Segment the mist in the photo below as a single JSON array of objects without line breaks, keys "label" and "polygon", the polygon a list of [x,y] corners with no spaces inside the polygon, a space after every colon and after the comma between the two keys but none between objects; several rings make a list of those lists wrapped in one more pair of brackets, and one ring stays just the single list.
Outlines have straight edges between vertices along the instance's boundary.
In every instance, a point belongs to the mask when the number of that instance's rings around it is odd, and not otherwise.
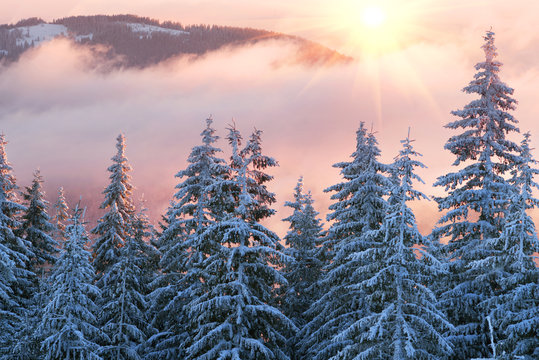
[{"label": "mist", "polygon": [[[103,198],[101,192],[109,182],[107,169],[115,152],[115,137],[122,132],[127,137],[127,156],[133,168],[132,183],[136,187],[135,200],[144,194],[152,221],[157,222],[168,206],[178,180],[173,176],[186,166],[186,160],[192,147],[200,144],[200,134],[209,115],[213,117],[223,155],[227,159],[230,153],[225,139],[227,127],[234,122],[246,139],[254,128],[263,130],[263,151],[278,160],[280,166],[269,172],[276,177],[268,187],[277,194],[276,214],[268,223],[280,236],[286,232],[286,225],[280,221],[290,213],[282,204],[291,198],[298,176],[304,176],[305,189],[313,191],[316,207],[323,219],[332,200],[322,190],[341,180],[338,171],[331,164],[348,160],[355,147],[355,132],[362,120],[375,130],[382,150],[382,161],[391,162],[409,128],[416,150],[424,154],[421,161],[429,168],[417,171],[426,183],[416,186],[429,195],[441,195],[444,189],[431,187],[437,177],[450,171],[453,158],[442,146],[452,133],[442,127],[452,119],[449,111],[461,108],[473,98],[459,91],[473,78],[473,64],[483,59],[481,34],[461,43],[419,42],[376,58],[361,58],[351,64],[328,66],[305,66],[293,60],[298,48],[286,41],[269,41],[243,48],[228,48],[197,59],[177,58],[149,68],[106,71],[106,64],[95,66],[97,60],[91,52],[64,39],[55,40],[25,53],[19,61],[0,69],[0,129],[8,138],[7,153],[21,188],[29,184],[34,170],[39,168],[43,176],[48,199],[54,203],[57,187],[63,186],[71,206],[81,195],[93,222],[99,215],[98,207]],[[522,131],[532,131],[532,145],[537,143],[539,105],[535,99],[539,77],[538,66],[515,60],[518,56],[503,46],[511,41],[500,34],[500,60],[506,64],[502,69],[501,79],[514,88],[519,104],[515,113]],[[414,204],[420,229],[426,234],[438,219],[435,201]]]}]

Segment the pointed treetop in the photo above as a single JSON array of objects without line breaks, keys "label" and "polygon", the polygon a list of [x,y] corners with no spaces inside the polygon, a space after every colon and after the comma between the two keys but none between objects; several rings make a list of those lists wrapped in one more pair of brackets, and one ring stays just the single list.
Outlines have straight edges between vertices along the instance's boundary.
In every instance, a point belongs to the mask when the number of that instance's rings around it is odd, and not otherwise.
[{"label": "pointed treetop", "polygon": [[487,62],[492,62],[497,55],[496,48],[494,44],[495,38],[495,33],[494,33],[491,28],[490,30],[486,32],[485,37],[484,35],[485,44],[483,44],[481,48],[484,50]]},{"label": "pointed treetop", "polygon": [[8,142],[5,138],[5,134],[1,132],[0,137],[0,185],[1,189],[4,193],[4,196],[10,200],[14,200],[15,195],[12,191],[18,188],[15,184],[15,178],[11,172],[12,168],[7,158],[5,147]]},{"label": "pointed treetop", "polygon": [[212,128],[213,120],[212,116],[210,115],[206,120],[206,127],[201,134],[201,135],[203,139],[203,143],[207,146],[216,142],[219,138],[218,136],[214,135],[215,131],[216,130]]},{"label": "pointed treetop", "polygon": [[116,147],[118,150],[118,154],[116,155],[123,157],[125,156],[125,137],[121,132],[116,139],[117,141]]}]

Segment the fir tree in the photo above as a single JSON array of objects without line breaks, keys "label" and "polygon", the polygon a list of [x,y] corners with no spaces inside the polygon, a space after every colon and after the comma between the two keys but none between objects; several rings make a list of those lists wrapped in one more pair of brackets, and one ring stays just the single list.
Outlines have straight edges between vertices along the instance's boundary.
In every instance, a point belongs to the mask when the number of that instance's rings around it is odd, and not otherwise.
[{"label": "fir tree", "polygon": [[534,223],[526,211],[536,208],[539,204],[539,200],[533,196],[532,191],[539,188],[533,177],[539,173],[539,169],[535,167],[537,163],[532,157],[529,145],[530,134],[526,133],[521,144],[520,159],[517,168],[513,170],[511,182],[515,189],[511,196],[509,209],[503,233],[499,238],[491,242],[490,251],[491,255],[481,262],[473,264],[478,267],[490,266],[491,268],[502,269],[497,280],[498,286],[493,297],[485,301],[485,307],[493,309],[492,315],[498,348],[494,350],[503,359],[536,359],[539,355],[539,271],[534,260],[534,252],[539,251],[539,243]]},{"label": "fir tree", "polygon": [[26,192],[23,197],[26,202],[26,209],[23,215],[21,228],[23,236],[31,245],[33,254],[29,261],[30,270],[37,274],[43,274],[45,264],[53,264],[56,258],[55,255],[58,251],[57,249],[58,243],[53,239],[51,235],[54,230],[54,226],[50,223],[50,218],[47,212],[48,201],[44,200],[44,194],[42,190],[42,186],[43,180],[39,170],[36,170],[31,186],[26,188]]},{"label": "fir tree", "polygon": [[421,250],[422,259],[416,257],[414,245],[419,244],[424,245],[426,239],[419,233],[413,212],[407,205],[409,201],[428,198],[412,187],[414,181],[423,182],[414,172],[416,167],[425,167],[422,163],[414,159],[419,154],[413,150],[409,137],[402,141],[403,147],[393,166],[395,183],[392,187],[387,211],[380,229],[367,233],[366,237],[383,238],[383,241],[374,243],[372,247],[357,252],[352,255],[362,266],[355,271],[368,274],[368,278],[353,287],[361,290],[365,297],[368,310],[362,317],[346,327],[334,338],[335,342],[347,343],[333,359],[438,359],[451,353],[451,345],[442,333],[451,327],[437,306],[436,297],[427,285],[432,277],[441,274],[441,266],[430,254]]},{"label": "fir tree", "polygon": [[52,289],[51,300],[45,308],[43,318],[39,328],[40,334],[44,339],[42,343],[42,348],[45,360],[76,359],[102,359],[99,355],[100,349],[97,343],[103,335],[96,325],[96,316],[98,309],[94,301],[99,295],[99,289],[93,285],[94,270],[90,262],[90,254],[84,247],[89,241],[84,227],[82,210],[76,206],[70,223],[66,229],[67,240],[64,244],[64,249],[54,267],[51,277]]},{"label": "fir tree", "polygon": [[3,331],[0,334],[0,358],[4,358],[5,354],[9,354],[9,348],[11,344],[14,331],[15,331],[14,325],[18,323],[20,319],[14,311],[19,306],[15,299],[11,288],[11,284],[16,281],[14,273],[15,263],[11,260],[13,257],[11,250],[1,243],[0,244],[0,325]]},{"label": "fir tree", "polygon": [[[317,285],[321,275],[321,271],[324,264],[321,254],[321,250],[318,246],[323,232],[321,222],[313,206],[313,200],[310,192],[303,194],[303,178],[300,178],[295,188],[294,201],[285,203],[285,205],[293,209],[293,214],[282,220],[290,223],[290,229],[284,239],[288,247],[284,249],[285,254],[291,258],[291,262],[286,263],[282,271],[288,283],[284,290],[281,307],[285,315],[291,319],[298,328],[302,328],[307,321],[304,314],[310,307],[321,295]],[[293,359],[301,358],[296,348],[297,339],[293,337],[290,341],[291,355]]]},{"label": "fir tree", "polygon": [[35,274],[29,270],[30,259],[33,255],[30,242],[17,235],[21,225],[17,218],[26,208],[18,203],[16,195],[17,188],[10,163],[8,162],[5,147],[7,143],[5,136],[1,133],[0,141],[0,252],[2,259],[2,295],[0,324],[2,328],[2,335],[0,335],[0,356],[10,360],[13,355],[12,351],[17,342],[15,334],[24,325],[27,315],[26,310],[30,305],[32,297],[32,290],[36,281]]},{"label": "fir tree", "polygon": [[155,262],[156,253],[152,246],[145,241],[149,236],[148,230],[150,227],[143,210],[134,219],[130,233],[125,240],[125,244],[120,250],[120,259],[103,276],[103,282],[110,284],[107,292],[111,295],[110,300],[103,305],[102,312],[107,315],[103,330],[110,338],[110,342],[102,350],[103,357],[109,359],[126,359],[137,360],[142,358],[143,344],[151,333],[151,329],[148,324],[146,295],[149,293],[148,288]]},{"label": "fir tree", "polygon": [[228,139],[232,146],[232,161],[234,172],[233,181],[225,180],[228,189],[232,192],[234,201],[231,212],[225,214],[224,218],[208,227],[201,236],[201,243],[211,245],[203,262],[201,274],[203,290],[202,294],[189,303],[189,316],[194,323],[195,333],[193,341],[187,351],[188,359],[290,359],[285,352],[286,332],[294,328],[293,323],[276,308],[272,304],[274,300],[273,287],[277,284],[287,284],[275,267],[281,265],[285,257],[280,251],[277,236],[257,222],[274,211],[267,205],[273,201],[273,194],[268,191],[264,183],[272,177],[264,173],[265,168],[276,164],[275,160],[262,154],[260,143],[260,132],[256,130],[241,152],[239,148],[241,138],[236,128],[230,128]]},{"label": "fir tree", "polygon": [[159,239],[159,249],[162,254],[161,265],[162,273],[153,284],[155,289],[151,296],[151,305],[154,316],[153,325],[160,331],[150,341],[150,358],[169,359],[185,356],[185,347],[189,338],[188,321],[184,308],[194,294],[199,292],[200,284],[199,264],[208,251],[199,241],[201,233],[218,218],[222,216],[224,203],[217,187],[218,181],[227,177],[229,172],[224,160],[216,156],[222,151],[214,145],[218,139],[212,126],[213,121],[210,116],[206,121],[206,126],[201,135],[203,144],[193,147],[188,159],[188,167],[175,175],[182,180],[176,187],[177,191],[166,216],[166,225]]},{"label": "fir tree", "polygon": [[497,239],[501,233],[512,187],[504,177],[517,160],[518,145],[507,139],[509,133],[518,132],[517,121],[508,111],[515,109],[516,101],[511,97],[513,90],[501,81],[498,75],[502,64],[495,59],[497,55],[494,43],[494,33],[489,30],[484,38],[485,61],[475,65],[478,72],[468,86],[464,88],[464,92],[479,95],[479,99],[474,100],[463,108],[451,113],[460,118],[445,127],[456,130],[462,129],[462,133],[450,138],[444,147],[457,156],[453,166],[466,165],[458,171],[439,177],[435,185],[446,187],[447,196],[436,199],[440,210],[446,212],[439,221],[440,226],[434,230],[434,237],[448,239],[445,251],[450,261],[448,265],[450,272],[449,282],[443,285],[447,291],[442,295],[443,306],[456,329],[452,342],[455,346],[454,359],[490,356],[490,350],[486,318],[490,310],[477,305],[494,295],[499,272],[491,268],[479,268],[470,265],[474,262],[482,260],[488,255],[489,239]]},{"label": "fir tree", "polygon": [[98,220],[98,224],[91,232],[98,236],[93,247],[95,256],[94,266],[98,274],[98,286],[102,288],[107,286],[100,279],[120,258],[120,248],[125,245],[125,240],[128,235],[129,225],[132,219],[134,209],[131,198],[132,186],[130,183],[130,177],[128,173],[131,169],[125,156],[125,138],[121,133],[117,138],[117,154],[111,159],[113,163],[107,170],[111,173],[110,178],[111,182],[104,191],[105,198],[100,207],[108,211]]},{"label": "fir tree", "polygon": [[327,250],[330,261],[323,274],[320,284],[324,295],[316,301],[306,314],[312,318],[300,332],[301,339],[300,346],[305,358],[319,360],[328,359],[351,342],[347,341],[334,342],[333,338],[345,328],[367,315],[362,291],[356,286],[373,274],[359,270],[372,263],[365,263],[352,255],[372,248],[384,239],[369,237],[365,235],[380,228],[388,206],[386,199],[392,184],[388,176],[392,167],[379,162],[380,151],[374,133],[368,133],[362,121],[356,135],[356,149],[352,156],[352,161],[338,163],[333,166],[340,168],[344,181],[325,190],[334,193],[331,198],[337,201],[329,207],[332,212],[328,216],[328,221],[333,221],[323,242],[323,246]]},{"label": "fir tree", "polygon": [[65,224],[69,217],[68,213],[69,209],[65,197],[63,187],[58,187],[58,197],[56,202],[53,207],[54,211],[53,221],[52,222],[55,227],[55,237],[58,243],[65,241]]}]

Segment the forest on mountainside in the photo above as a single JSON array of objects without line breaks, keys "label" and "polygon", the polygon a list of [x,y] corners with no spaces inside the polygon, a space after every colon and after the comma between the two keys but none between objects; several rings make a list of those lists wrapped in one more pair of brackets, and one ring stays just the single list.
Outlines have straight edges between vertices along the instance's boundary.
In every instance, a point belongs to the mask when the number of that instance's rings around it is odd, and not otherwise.
[{"label": "forest on mountainside", "polygon": [[[74,16],[54,20],[52,24],[65,26],[77,45],[88,47],[101,62],[112,62],[112,68],[133,67],[144,68],[177,56],[188,56],[193,58],[227,47],[249,46],[262,41],[276,40],[294,44],[298,47],[296,61],[302,64],[313,65],[313,64],[324,65],[350,62],[351,58],[311,41],[295,36],[259,29],[199,24],[195,25],[184,25],[173,22],[162,22],[153,19],[131,15],[97,15],[93,16]],[[31,18],[22,20],[15,24],[0,26],[0,60],[15,61],[26,51],[35,44],[20,41],[26,27],[47,24],[40,18]],[[159,30],[137,30],[132,24],[148,25],[159,28]]]}]

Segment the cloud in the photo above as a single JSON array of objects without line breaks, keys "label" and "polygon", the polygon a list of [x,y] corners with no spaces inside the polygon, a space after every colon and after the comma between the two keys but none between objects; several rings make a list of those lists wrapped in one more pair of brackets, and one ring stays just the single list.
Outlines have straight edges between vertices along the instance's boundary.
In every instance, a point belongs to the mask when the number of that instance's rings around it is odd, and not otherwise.
[{"label": "cloud", "polygon": [[[33,170],[39,166],[46,181],[49,197],[53,200],[58,186],[63,185],[72,202],[82,194],[94,219],[102,196],[100,192],[109,182],[106,170],[115,151],[115,136],[122,131],[127,137],[127,155],[133,167],[133,182],[137,189],[137,197],[144,193],[153,219],[158,220],[172,196],[177,179],[173,175],[184,167],[191,148],[200,143],[200,134],[207,116],[212,113],[220,139],[219,146],[229,155],[225,128],[234,120],[246,138],[254,127],[263,130],[264,151],[279,161],[280,167],[271,171],[275,178],[270,187],[277,195],[277,214],[269,223],[282,235],[287,227],[280,220],[288,215],[283,201],[290,200],[298,177],[304,175],[306,188],[313,191],[317,209],[324,215],[331,201],[323,189],[341,180],[338,171],[330,165],[348,159],[355,146],[355,132],[361,120],[374,125],[383,152],[382,161],[390,162],[400,147],[399,140],[406,136],[409,126],[417,150],[425,155],[422,160],[429,168],[418,172],[426,182],[420,189],[429,194],[441,194],[443,190],[431,186],[436,177],[447,172],[453,159],[442,147],[451,133],[442,126],[452,119],[449,112],[465,105],[472,98],[459,91],[473,76],[472,63],[482,59],[482,38],[469,39],[475,46],[453,42],[441,43],[420,42],[376,59],[365,59],[346,65],[327,67],[309,67],[282,63],[297,51],[294,44],[274,41],[212,53],[196,61],[179,58],[151,68],[123,70],[105,73],[87,68],[95,60],[92,52],[63,40],[56,40],[27,53],[15,64],[0,70],[0,127],[9,139],[8,154],[21,184],[28,184]],[[520,73],[509,60],[514,55],[502,53],[505,65],[501,77],[515,89],[520,105],[516,114],[523,127],[539,137],[539,126],[536,121],[539,105],[535,100],[539,73],[537,66]],[[435,202],[417,204],[416,208],[422,231],[427,231],[438,218]],[[501,43],[509,41],[501,35]]]}]

